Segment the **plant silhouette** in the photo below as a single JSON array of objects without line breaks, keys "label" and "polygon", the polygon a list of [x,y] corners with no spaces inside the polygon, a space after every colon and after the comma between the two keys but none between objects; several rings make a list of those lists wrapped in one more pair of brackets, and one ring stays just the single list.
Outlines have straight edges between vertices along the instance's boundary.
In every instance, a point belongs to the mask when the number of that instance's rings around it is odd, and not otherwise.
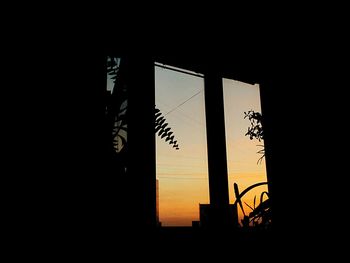
[{"label": "plant silhouette", "polygon": [[[250,226],[251,223],[253,227],[260,228],[268,228],[271,224],[271,208],[269,196],[269,193],[265,191],[260,194],[260,200],[258,206],[256,206],[256,195],[253,201],[253,207],[244,202],[252,211],[247,215],[243,207],[242,201],[242,197],[248,192],[256,187],[268,184],[267,182],[260,182],[250,186],[240,193],[238,186],[235,182],[234,185],[234,191],[236,199],[234,204],[235,206],[239,205],[243,214],[243,218],[241,221],[243,227],[246,228]],[[268,197],[265,201],[264,199],[264,194]]]},{"label": "plant silhouette", "polygon": [[[113,56],[107,56],[107,75],[113,82],[113,88],[111,94],[107,96],[110,97],[107,107],[106,115],[108,115],[111,123],[112,137],[112,144],[114,149],[118,154],[127,144],[127,108],[128,104],[127,95],[127,84],[124,80],[123,67],[121,63],[121,59]],[[155,107],[154,113],[155,115],[155,133],[162,139],[177,150],[179,150],[179,146],[175,137],[175,136],[165,118],[158,108]]]},{"label": "plant silhouette", "polygon": [[[234,191],[236,199],[234,205],[237,206],[238,204],[243,214],[243,218],[241,221],[243,227],[246,228],[251,225],[254,227],[269,227],[271,224],[271,204],[269,193],[265,191],[260,194],[259,203],[256,207],[256,196],[254,196],[253,202],[252,206],[244,202],[245,204],[251,211],[248,215],[243,208],[242,198],[246,193],[255,188],[262,185],[267,185],[267,182],[261,182],[252,185],[247,188],[240,194],[238,186],[235,182],[234,185]],[[244,119],[248,118],[250,122],[250,126],[245,136],[249,136],[251,140],[256,139],[260,142],[264,140],[263,119],[261,113],[250,110],[248,112],[244,112]],[[256,153],[262,154],[262,155],[257,162],[259,164],[265,156],[265,150],[264,145],[257,145],[264,148]],[[264,200],[264,196],[268,197]]]},{"label": "plant silhouette", "polygon": [[177,150],[179,150],[179,144],[178,146],[176,139],[174,142],[174,137],[173,132],[172,132],[170,127],[167,127],[168,125],[164,116],[162,116],[162,114],[159,109],[155,108],[155,133],[171,145]]},{"label": "plant silhouette", "polygon": [[[260,142],[265,139],[264,138],[263,123],[263,119],[261,113],[253,111],[254,110],[249,110],[248,112],[244,112],[245,116],[244,115],[244,119],[248,118],[250,122],[250,127],[248,127],[248,132],[244,135],[250,137],[250,140],[256,139]],[[263,159],[265,156],[265,150],[264,145],[256,145],[263,148],[256,153],[262,154],[262,156],[258,159],[257,163],[261,163]]]},{"label": "plant silhouette", "polygon": [[107,101],[106,114],[111,132],[111,137],[113,149],[118,153],[126,146],[127,142],[127,102],[128,104],[127,95],[127,89],[122,72],[124,71],[121,65],[121,59],[114,57],[107,57],[107,74],[109,78],[113,81],[113,87],[110,93],[107,94]]}]

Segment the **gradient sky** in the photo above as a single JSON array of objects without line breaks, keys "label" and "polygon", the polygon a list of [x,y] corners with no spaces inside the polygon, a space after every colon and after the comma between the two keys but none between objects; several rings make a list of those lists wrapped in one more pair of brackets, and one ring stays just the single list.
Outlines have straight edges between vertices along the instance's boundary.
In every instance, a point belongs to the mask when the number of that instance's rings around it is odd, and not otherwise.
[{"label": "gradient sky", "polygon": [[[209,203],[209,194],[207,156],[205,119],[204,96],[204,79],[186,74],[158,67],[155,67],[156,91],[156,105],[165,116],[179,144],[180,150],[176,151],[162,139],[156,136],[157,170],[157,178],[159,182],[159,216],[163,226],[190,226],[193,220],[199,220],[199,204]],[[257,182],[266,181],[265,163],[257,164],[259,156],[256,152],[261,149],[256,144],[263,144],[256,141],[251,141],[245,134],[250,123],[244,116],[244,111],[252,110],[260,111],[259,85],[251,85],[232,80],[223,79],[226,135],[228,162],[230,203],[234,203],[233,182],[237,183],[241,192],[247,187]],[[259,200],[260,193],[267,190],[266,186],[262,186],[243,198],[245,202],[252,205],[255,194]],[[189,98],[192,98],[179,107],[177,107]],[[250,208],[245,207],[247,214]]]},{"label": "gradient sky", "polygon": [[[233,188],[233,184],[237,182],[240,192],[254,183],[267,181],[266,172],[265,159],[258,165],[257,161],[261,155],[256,153],[263,148],[256,145],[265,144],[256,140],[251,140],[245,135],[250,125],[249,119],[244,119],[244,112],[251,110],[261,112],[259,84],[252,85],[237,81],[228,79],[223,79],[225,118],[226,142],[228,169],[229,189],[230,203],[234,203],[235,200]],[[256,194],[256,207],[260,199],[260,195],[263,191],[267,191],[267,186],[260,186],[246,194],[242,199],[252,207],[254,197]],[[251,211],[245,204],[244,208],[247,213]],[[242,217],[242,213],[240,209],[238,211],[240,217]]]}]

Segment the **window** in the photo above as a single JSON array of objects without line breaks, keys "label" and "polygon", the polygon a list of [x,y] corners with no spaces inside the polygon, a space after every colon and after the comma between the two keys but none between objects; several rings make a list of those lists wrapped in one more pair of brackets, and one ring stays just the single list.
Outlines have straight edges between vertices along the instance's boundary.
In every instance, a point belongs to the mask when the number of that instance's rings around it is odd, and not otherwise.
[{"label": "window", "polygon": [[156,106],[161,112],[172,131],[179,148],[178,150],[167,142],[160,136],[156,136],[156,169],[159,191],[159,216],[162,226],[191,226],[193,221],[199,221],[199,203],[208,203],[209,199],[206,130],[204,100],[204,81],[203,77],[193,72],[186,71],[171,67],[165,68],[158,64],[155,65],[155,95]]},{"label": "window", "polygon": [[[234,183],[238,184],[239,192],[256,183],[267,181],[266,172],[265,159],[258,160],[263,156],[257,152],[264,149],[264,140],[259,141],[253,138],[252,141],[246,134],[251,122],[245,116],[244,112],[252,111],[261,113],[259,85],[257,84],[253,85],[229,79],[223,79],[225,119],[226,146],[227,152],[228,174],[230,203],[234,203],[236,199],[234,192]],[[242,199],[243,207],[247,216],[252,210],[248,206],[254,207],[254,196],[256,196],[256,207],[260,202],[260,197],[262,192],[267,191],[267,185],[263,185],[250,190]],[[242,209],[238,208],[238,215],[241,220],[243,215]]]}]

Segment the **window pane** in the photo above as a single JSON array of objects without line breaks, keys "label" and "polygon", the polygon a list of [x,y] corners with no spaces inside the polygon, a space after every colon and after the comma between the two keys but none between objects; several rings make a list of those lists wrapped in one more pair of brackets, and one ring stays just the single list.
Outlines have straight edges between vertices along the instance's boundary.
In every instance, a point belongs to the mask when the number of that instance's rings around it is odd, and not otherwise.
[{"label": "window pane", "polygon": [[[230,203],[234,203],[235,199],[233,184],[237,183],[240,192],[252,185],[259,182],[266,182],[267,179],[266,174],[265,160],[263,157],[259,163],[258,159],[263,156],[257,152],[263,149],[264,142],[262,139],[260,142],[254,138],[250,140],[249,136],[245,136],[250,126],[250,122],[248,118],[244,118],[245,116],[244,112],[252,111],[261,113],[259,85],[257,84],[253,85],[229,79],[223,79],[224,100],[225,114],[226,143],[229,180],[229,189]],[[267,191],[267,186],[263,185],[253,189],[246,194],[242,199],[245,212],[248,215],[252,210],[243,202],[246,202],[249,206],[254,207],[254,196],[256,196],[256,207],[260,202],[260,196],[262,192]],[[238,208],[238,215],[241,220],[243,218],[243,214],[240,208]]]},{"label": "window pane", "polygon": [[156,66],[155,69],[156,99],[156,106],[165,118],[168,124],[179,147],[178,151],[174,145],[169,145],[169,141],[165,141],[166,137],[156,136],[156,148],[157,176],[159,191],[159,216],[162,226],[191,226],[193,221],[199,220],[199,203],[208,203],[209,199],[207,162],[206,131],[205,124],[204,91],[204,80],[203,78]]}]

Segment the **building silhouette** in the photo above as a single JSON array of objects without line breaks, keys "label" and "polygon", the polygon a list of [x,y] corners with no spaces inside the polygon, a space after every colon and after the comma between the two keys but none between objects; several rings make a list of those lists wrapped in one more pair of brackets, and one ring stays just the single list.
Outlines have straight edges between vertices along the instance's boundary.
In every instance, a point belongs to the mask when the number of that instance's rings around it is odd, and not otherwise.
[{"label": "building silhouette", "polygon": [[159,181],[157,178],[156,183],[156,220],[157,226],[161,226],[161,223],[159,217]]}]

